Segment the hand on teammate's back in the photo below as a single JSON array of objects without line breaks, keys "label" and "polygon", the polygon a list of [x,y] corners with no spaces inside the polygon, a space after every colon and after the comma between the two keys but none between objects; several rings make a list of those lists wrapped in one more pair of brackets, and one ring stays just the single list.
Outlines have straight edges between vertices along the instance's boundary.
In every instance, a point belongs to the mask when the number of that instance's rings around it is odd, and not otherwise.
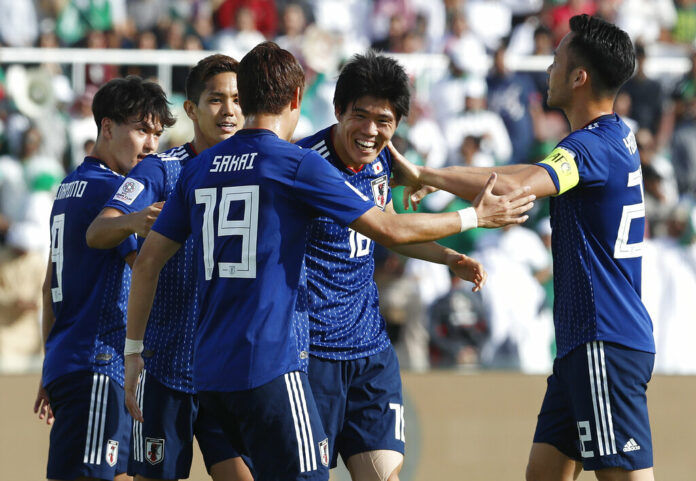
[{"label": "hand on teammate's back", "polygon": [[164,205],[164,201],[160,201],[152,204],[149,206],[133,214],[133,230],[137,235],[138,237],[145,238],[149,232],[152,226],[159,215]]},{"label": "hand on teammate's back", "polygon": [[478,218],[478,227],[493,228],[500,227],[511,224],[522,224],[528,219],[528,215],[523,214],[532,208],[535,195],[529,194],[530,188],[529,186],[519,188],[507,194],[498,196],[492,193],[493,188],[497,178],[497,174],[493,173],[489,178],[484,188],[473,201],[473,206],[476,211]]}]

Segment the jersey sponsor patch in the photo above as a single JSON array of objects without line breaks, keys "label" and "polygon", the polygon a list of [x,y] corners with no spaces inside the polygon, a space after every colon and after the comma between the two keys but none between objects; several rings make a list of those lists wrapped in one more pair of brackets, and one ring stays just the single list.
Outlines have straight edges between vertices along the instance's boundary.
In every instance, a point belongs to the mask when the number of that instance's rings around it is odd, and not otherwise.
[{"label": "jersey sponsor patch", "polygon": [[560,195],[575,187],[579,182],[579,173],[574,153],[562,147],[557,147],[543,160],[538,163],[549,165],[557,175],[559,183],[559,192],[555,195]]},{"label": "jersey sponsor patch", "polygon": [[112,440],[108,440],[107,444],[106,455],[106,463],[112,467],[116,465],[118,457],[118,450],[119,442]]},{"label": "jersey sponsor patch", "polygon": [[377,179],[372,180],[371,183],[372,191],[374,199],[376,205],[382,209],[385,207],[387,199],[388,180],[386,175],[385,175]]},{"label": "jersey sponsor patch", "polygon": [[153,465],[159,464],[163,461],[164,457],[164,439],[160,438],[146,438],[145,448],[146,450],[146,458],[149,463]]},{"label": "jersey sponsor patch", "polygon": [[127,205],[131,205],[132,203],[144,189],[144,185],[140,182],[134,179],[129,178],[124,181],[119,189],[114,196],[114,199],[122,202]]}]

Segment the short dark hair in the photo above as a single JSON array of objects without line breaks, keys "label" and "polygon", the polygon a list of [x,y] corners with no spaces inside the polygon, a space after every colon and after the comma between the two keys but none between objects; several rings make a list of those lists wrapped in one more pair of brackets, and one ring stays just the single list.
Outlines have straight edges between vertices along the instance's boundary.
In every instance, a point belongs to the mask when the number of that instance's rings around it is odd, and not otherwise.
[{"label": "short dark hair", "polygon": [[278,114],[291,102],[296,89],[300,89],[302,95],[305,83],[304,71],[293,55],[272,42],[264,42],[259,44],[244,56],[240,62],[237,80],[240,104],[243,115],[246,117],[261,113]]},{"label": "short dark hair", "polygon": [[372,50],[363,55],[355,55],[344,65],[338,78],[333,100],[333,104],[340,114],[345,112],[349,104],[365,96],[388,100],[394,106],[397,121],[409,114],[410,97],[409,79],[403,67],[393,58],[377,54]]},{"label": "short dark hair", "polygon": [[632,76],[635,66],[635,51],[630,38],[627,33],[616,26],[599,18],[584,14],[575,16],[570,19],[570,28],[575,34],[569,45],[570,56],[568,64],[568,72],[580,65],[586,66],[590,74],[594,93],[601,95],[615,95],[619,88]]},{"label": "short dark hair", "polygon": [[239,68],[239,62],[231,57],[221,54],[213,54],[199,61],[189,72],[186,81],[186,98],[196,104],[198,103],[200,96],[205,89],[205,83],[214,76],[226,72],[230,72],[237,73]]},{"label": "short dark hair", "polygon": [[92,102],[92,110],[99,134],[101,130],[101,123],[104,118],[109,118],[119,124],[124,124],[131,116],[139,116],[138,120],[142,120],[150,116],[155,117],[163,127],[173,126],[176,120],[169,109],[169,103],[160,85],[152,81],[144,80],[137,76],[132,75],[125,78],[112,79],[101,87],[96,93]]}]

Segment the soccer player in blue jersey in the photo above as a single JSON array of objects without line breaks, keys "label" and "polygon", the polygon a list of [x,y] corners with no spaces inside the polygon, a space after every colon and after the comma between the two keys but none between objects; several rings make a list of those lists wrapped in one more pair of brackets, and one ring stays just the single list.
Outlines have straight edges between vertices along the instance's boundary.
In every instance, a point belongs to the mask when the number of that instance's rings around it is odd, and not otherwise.
[{"label": "soccer player in blue jersey", "polygon": [[612,111],[617,90],[634,73],[634,49],[626,32],[600,19],[583,15],[570,18],[570,31],[557,48],[552,65],[548,69],[548,105],[563,110],[573,130],[546,159],[535,165],[520,165],[489,169],[461,168],[431,169],[412,166],[399,159],[398,168],[402,181],[411,185],[427,184],[470,199],[492,170],[500,176],[495,188],[502,193],[520,184],[529,185],[538,197],[551,196],[552,249],[554,266],[554,319],[558,353],[541,408],[527,470],[527,480],[573,480],[582,469],[594,470],[598,480],[653,480],[652,445],[647,406],[646,391],[654,360],[653,324],[641,301],[641,260],[645,222],[642,178],[635,138],[624,122]]},{"label": "soccer player in blue jersey", "polygon": [[[305,73],[291,54],[268,41],[255,47],[240,62],[238,81],[240,101],[246,120],[244,129],[200,154],[183,168],[178,183],[147,238],[135,263],[128,312],[128,335],[126,343],[126,404],[135,419],[143,419],[136,397],[136,379],[144,364],[140,352],[160,270],[191,234],[194,244],[200,312],[194,355],[194,381],[201,403],[220,419],[230,440],[251,457],[257,480],[327,480],[330,450],[306,376],[308,325],[292,322],[309,223],[318,215],[328,215],[340,223],[386,244],[426,241],[459,232],[463,225],[462,213],[394,215],[384,212],[336,172],[326,168],[326,160],[311,149],[303,149],[288,142],[298,121]],[[529,207],[528,195],[502,199],[491,195],[489,188],[477,204],[492,207],[480,209],[479,223],[489,223],[492,217],[517,217]]]},{"label": "soccer player in blue jersey", "polygon": [[44,288],[43,323],[45,354],[41,386],[34,406],[40,417],[55,418],[51,432],[47,472],[48,479],[64,480],[81,479],[129,479],[126,474],[130,433],[130,419],[124,405],[123,347],[125,339],[127,295],[130,283],[130,267],[135,257],[136,240],[130,236],[109,250],[90,249],[86,244],[85,233],[89,224],[122,183],[123,177],[144,157],[156,151],[163,128],[175,124],[164,93],[158,84],[135,77],[111,80],[100,88],[93,100],[92,108],[98,132],[94,150],[75,171],[66,177],[59,187],[51,214],[51,248]]},{"label": "soccer player in blue jersey", "polygon": [[[251,475],[243,460],[226,439],[221,427],[198,405],[193,382],[193,344],[198,317],[193,259],[193,242],[190,238],[182,248],[163,268],[145,338],[145,369],[141,377],[138,394],[139,406],[143,413],[143,422],[134,421],[129,471],[138,480],[188,478],[192,459],[194,433],[201,449],[206,467],[215,481],[251,479]],[[144,239],[162,206],[173,190],[183,166],[200,152],[233,135],[244,123],[239,103],[237,87],[237,61],[227,55],[215,54],[205,58],[192,68],[187,78],[185,109],[194,126],[194,137],[191,142],[159,154],[148,156],[134,168],[87,231],[87,242],[91,247],[110,248],[134,233]]]},{"label": "soccer player in blue jersey", "polygon": [[[306,284],[301,291],[307,302],[298,302],[297,317],[310,317],[310,358],[308,374],[314,395],[332,450],[331,467],[335,467],[340,453],[354,481],[396,481],[402,464],[404,449],[404,414],[399,363],[386,331],[385,322],[380,313],[377,287],[374,281],[373,243],[371,239],[323,215],[312,222],[305,256]],[[381,209],[394,214],[389,184],[393,158],[387,146],[401,118],[408,114],[410,100],[409,81],[404,69],[392,58],[370,52],[365,55],[357,55],[344,66],[338,79],[334,96],[335,113],[338,123],[298,142],[302,147],[315,149],[326,160],[325,169],[332,169]],[[394,251],[407,256],[447,265],[460,277],[475,282],[474,291],[481,287],[475,276],[480,267],[476,261],[436,243],[393,246]]]}]

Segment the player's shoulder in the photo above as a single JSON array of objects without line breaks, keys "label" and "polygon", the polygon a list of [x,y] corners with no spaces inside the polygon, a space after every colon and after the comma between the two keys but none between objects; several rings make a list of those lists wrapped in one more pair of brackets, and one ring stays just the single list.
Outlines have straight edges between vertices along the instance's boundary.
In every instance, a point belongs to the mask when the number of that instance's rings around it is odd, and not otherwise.
[{"label": "player's shoulder", "polygon": [[67,176],[63,182],[71,182],[79,179],[82,180],[90,180],[94,182],[102,182],[119,185],[123,181],[124,177],[109,168],[107,165],[95,158],[87,157],[81,165],[72,173]]},{"label": "player's shoulder", "polygon": [[304,149],[311,149],[316,151],[327,152],[328,150],[329,137],[332,126],[331,126],[324,129],[320,130],[314,134],[304,138],[296,142],[296,144]]}]

